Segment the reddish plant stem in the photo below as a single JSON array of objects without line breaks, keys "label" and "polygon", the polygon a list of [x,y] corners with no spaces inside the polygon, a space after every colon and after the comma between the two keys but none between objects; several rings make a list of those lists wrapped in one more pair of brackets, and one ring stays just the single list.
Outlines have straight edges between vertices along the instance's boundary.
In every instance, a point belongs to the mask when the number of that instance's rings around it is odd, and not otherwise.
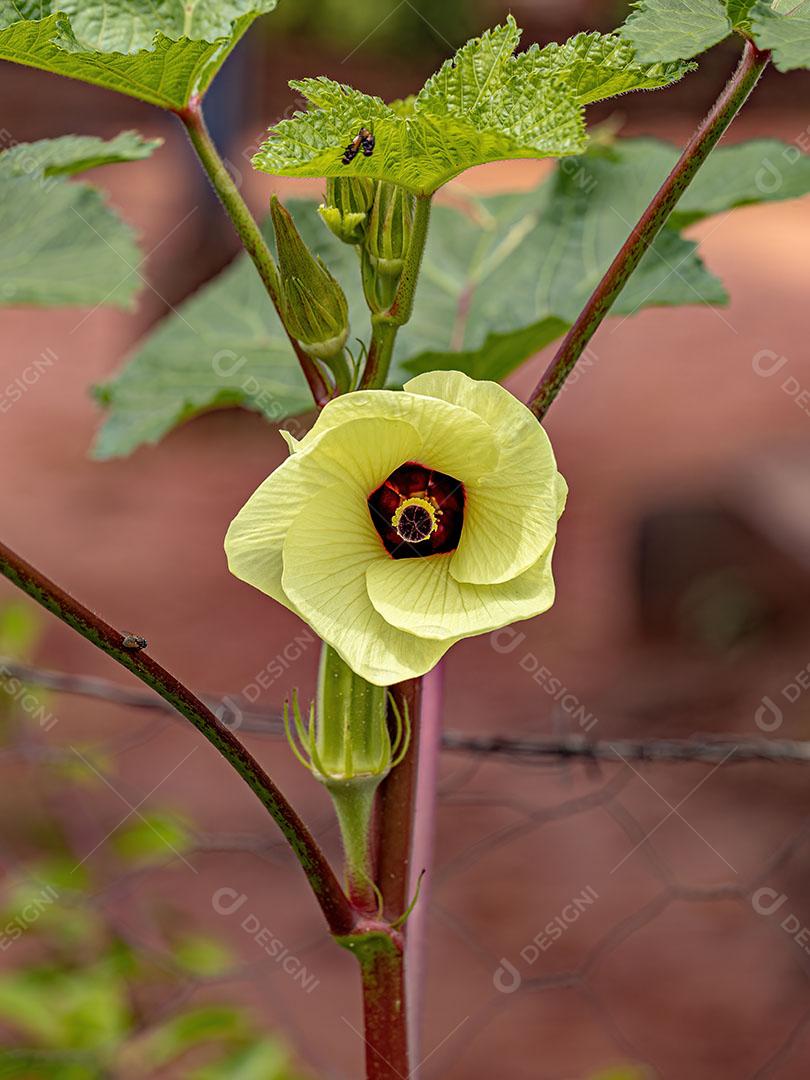
[{"label": "reddish plant stem", "polygon": [[202,100],[196,95],[185,108],[176,110],[176,114],[185,127],[188,137],[213,188],[230,219],[247,253],[253,262],[276,310],[303,372],[317,406],[322,407],[329,400],[331,393],[318,367],[286,329],[279,301],[280,286],[277,267],[262,232],[225,165],[209,133],[202,110]]},{"label": "reddish plant stem", "polygon": [[404,960],[404,944],[402,935],[387,925],[370,922],[365,930],[361,925],[352,937],[340,942],[355,953],[360,964],[363,999],[366,1080],[407,1080],[412,1074],[409,1055],[405,1001]]},{"label": "reddish plant stem", "polygon": [[737,68],[706,118],[689,141],[675,166],[644,212],[566,336],[527,404],[539,420],[543,418],[589,342],[641,260],[670,216],[677,203],[756,85],[770,58],[770,53],[759,50],[748,40]]},{"label": "reddish plant stem", "polygon": [[261,766],[234,734],[188,688],[141,649],[124,646],[126,636],[78,601],[0,542],[0,574],[150,687],[197,728],[242,777],[271,815],[285,837],[308,878],[331,932],[335,935],[351,934],[358,917],[321,849],[287,800]]}]

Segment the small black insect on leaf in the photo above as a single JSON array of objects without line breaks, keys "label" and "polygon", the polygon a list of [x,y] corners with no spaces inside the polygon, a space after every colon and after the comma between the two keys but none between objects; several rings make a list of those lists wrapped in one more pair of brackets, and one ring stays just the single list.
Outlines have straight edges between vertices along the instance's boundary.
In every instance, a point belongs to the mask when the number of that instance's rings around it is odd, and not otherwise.
[{"label": "small black insect on leaf", "polygon": [[364,156],[370,157],[373,152],[375,144],[375,139],[372,133],[366,128],[361,126],[357,134],[347,146],[345,149],[341,160],[344,165],[349,165],[361,150]]}]

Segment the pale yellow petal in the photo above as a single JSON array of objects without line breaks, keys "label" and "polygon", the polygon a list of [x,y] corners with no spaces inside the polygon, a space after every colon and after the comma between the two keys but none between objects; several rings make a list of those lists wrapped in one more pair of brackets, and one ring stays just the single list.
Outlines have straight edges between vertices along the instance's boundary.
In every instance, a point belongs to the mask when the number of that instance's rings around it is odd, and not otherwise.
[{"label": "pale yellow petal", "polygon": [[366,585],[367,570],[374,564],[392,562],[371,522],[366,502],[357,486],[347,481],[337,481],[307,504],[290,526],[284,546],[283,589],[292,606],[320,637],[334,647],[350,667],[368,681],[378,685],[387,685],[423,674],[434,666],[456,638],[440,641],[423,639],[389,625],[372,605]]},{"label": "pale yellow petal", "polygon": [[494,382],[476,381],[459,372],[430,372],[410,380],[405,387],[407,393],[434,397],[468,409],[492,426],[501,449],[498,467],[466,486],[465,523],[458,549],[452,561],[451,573],[458,581],[480,584],[492,584],[508,581],[533,566],[555,535],[560,509],[558,505],[560,476],[548,436],[531,412],[503,387]]},{"label": "pale yellow petal", "polygon": [[484,419],[468,408],[420,394],[376,390],[355,392],[335,399],[325,406],[312,429],[298,444],[299,451],[305,449],[326,431],[361,418],[379,418],[388,421],[400,419],[410,424],[419,432],[421,442],[412,459],[428,467],[459,479],[465,484],[472,483],[496,468],[499,457],[498,437],[493,429]]},{"label": "pale yellow petal", "polygon": [[299,442],[295,452],[274,471],[256,490],[231,523],[224,541],[229,567],[234,575],[282,603],[287,603],[282,583],[282,546],[291,523],[312,498],[345,478],[367,494],[374,490],[419,444],[419,435],[412,426],[402,421],[385,421],[381,419],[363,419],[327,431],[304,446]]},{"label": "pale yellow petal", "polygon": [[480,585],[458,582],[451,573],[453,554],[421,558],[370,562],[367,571],[368,592],[374,607],[389,624],[422,638],[442,640],[454,636],[459,638],[487,632],[546,611],[554,602],[555,590],[552,572],[553,541],[534,566],[508,582],[495,585]]}]

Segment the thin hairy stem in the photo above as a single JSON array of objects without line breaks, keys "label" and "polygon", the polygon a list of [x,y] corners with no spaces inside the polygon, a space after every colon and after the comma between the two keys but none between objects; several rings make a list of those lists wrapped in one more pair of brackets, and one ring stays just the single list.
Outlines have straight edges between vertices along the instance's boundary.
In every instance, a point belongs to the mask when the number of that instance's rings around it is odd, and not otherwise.
[{"label": "thin hairy stem", "polygon": [[[186,108],[177,110],[176,114],[183,124],[198,158],[233,225],[247,253],[252,260],[283,325],[284,320],[279,301],[280,282],[275,261],[260,228],[225,165],[209,133],[202,110],[201,100],[195,96]],[[285,326],[285,332],[296,355],[316,404],[321,407],[331,398],[330,390],[316,364],[301,348],[297,341],[290,335]]]},{"label": "thin hairy stem", "polygon": [[372,335],[363,375],[360,384],[360,389],[382,388],[385,384],[390,366],[397,334],[399,326],[385,319],[378,321],[372,319]]},{"label": "thin hairy stem", "polygon": [[230,729],[180,681],[137,646],[128,647],[130,635],[122,633],[79,602],[0,542],[0,573],[54,615],[139,678],[195,726],[234,768],[258,797],[283,833],[304,871],[333,935],[344,935],[351,932],[356,922],[356,915],[325,856],[308,830],[284,796],[261,766]]},{"label": "thin hairy stem", "polygon": [[677,203],[756,85],[770,58],[770,53],[759,50],[748,40],[736,70],[705,119],[688,143],[675,166],[644,212],[566,336],[527,404],[539,420],[543,418],[591,339],[641,260],[670,216]]}]

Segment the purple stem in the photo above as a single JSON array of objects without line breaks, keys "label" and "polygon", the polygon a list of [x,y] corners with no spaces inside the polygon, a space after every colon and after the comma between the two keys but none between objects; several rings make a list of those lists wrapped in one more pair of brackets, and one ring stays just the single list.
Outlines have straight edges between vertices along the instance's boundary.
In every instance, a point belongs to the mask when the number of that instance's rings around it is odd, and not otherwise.
[{"label": "purple stem", "polygon": [[[416,782],[413,804],[413,824],[409,881],[411,897],[420,888],[419,898],[406,925],[406,964],[405,971],[407,1008],[410,1016],[409,1033],[412,1060],[417,1061],[423,998],[426,970],[426,934],[435,841],[439,763],[442,729],[442,710],[444,694],[444,667],[441,661],[423,680]],[[425,874],[420,886],[420,875]]]},{"label": "purple stem", "polygon": [[640,262],[669,218],[677,203],[756,85],[770,58],[770,53],[759,50],[748,40],[737,68],[705,119],[685,147],[678,161],[638,221],[563,341],[527,404],[538,419],[542,420],[589,342]]}]

